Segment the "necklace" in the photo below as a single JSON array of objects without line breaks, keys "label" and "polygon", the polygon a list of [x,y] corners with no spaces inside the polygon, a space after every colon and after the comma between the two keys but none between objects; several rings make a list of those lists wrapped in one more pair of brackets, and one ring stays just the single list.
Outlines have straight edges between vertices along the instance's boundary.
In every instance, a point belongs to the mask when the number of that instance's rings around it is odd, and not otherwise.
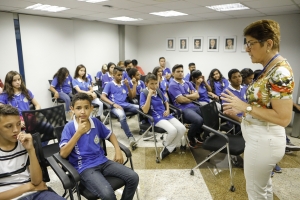
[{"label": "necklace", "polygon": [[264,67],[263,69],[257,77],[253,82],[254,82],[259,79],[259,78],[266,70],[270,63],[280,55],[281,54],[277,54],[273,56],[270,60]]}]

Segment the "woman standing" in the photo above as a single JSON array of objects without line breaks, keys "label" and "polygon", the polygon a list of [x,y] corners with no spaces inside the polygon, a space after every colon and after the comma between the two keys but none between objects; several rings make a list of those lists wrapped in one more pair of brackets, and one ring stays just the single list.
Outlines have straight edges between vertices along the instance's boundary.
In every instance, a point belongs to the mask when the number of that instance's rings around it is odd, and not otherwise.
[{"label": "woman standing", "polygon": [[286,144],[285,127],[290,123],[292,115],[292,94],[294,86],[294,79],[292,70],[287,60],[279,54],[280,38],[280,28],[278,23],[272,20],[259,20],[247,26],[244,30],[244,35],[248,44],[246,50],[249,54],[253,63],[260,63],[263,67],[262,72],[252,84],[248,86],[247,95],[248,103],[242,101],[227,90],[227,94],[222,93],[222,99],[228,102],[224,107],[224,113],[233,114],[238,112],[244,112],[244,119],[242,120],[241,127],[246,144],[244,155],[244,170],[246,181],[246,188],[249,200],[264,199],[273,199],[271,172],[275,166],[284,156]]}]

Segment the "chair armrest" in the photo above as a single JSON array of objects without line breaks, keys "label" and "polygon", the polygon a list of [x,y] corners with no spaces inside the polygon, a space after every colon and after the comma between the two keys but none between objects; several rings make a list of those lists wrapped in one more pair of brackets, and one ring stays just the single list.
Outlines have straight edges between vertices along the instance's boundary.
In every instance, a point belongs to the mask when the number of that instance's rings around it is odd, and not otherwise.
[{"label": "chair armrest", "polygon": [[142,110],[138,109],[136,109],[138,113],[149,119],[150,119],[150,120],[153,124],[154,120],[153,117],[149,115],[144,113]]},{"label": "chair armrest", "polygon": [[130,100],[127,100],[131,103],[139,105],[138,104],[138,100],[135,98],[130,99],[128,98]]},{"label": "chair armrest", "polygon": [[47,160],[50,166],[61,181],[63,185],[64,189],[71,189],[75,186],[74,182],[72,182],[68,176],[62,169],[55,160],[52,156],[51,156],[47,158]]},{"label": "chair armrest", "polygon": [[99,90],[94,90],[94,91],[99,99],[101,99],[101,94]]},{"label": "chair armrest", "polygon": [[109,109],[111,109],[111,105],[106,102],[100,98],[100,100],[104,105],[105,106]]},{"label": "chair armrest", "polygon": [[221,132],[211,128],[205,125],[202,125],[202,128],[219,136],[225,140],[227,141],[225,142],[229,142],[229,138],[223,133],[221,133]]},{"label": "chair armrest", "polygon": [[225,120],[237,125],[240,125],[240,122],[237,121],[230,118],[226,116],[221,113],[219,113],[219,117],[223,119],[225,119]]},{"label": "chair armrest", "polygon": [[119,145],[121,150],[125,153],[126,157],[128,158],[132,157],[131,151],[124,145],[122,143],[118,142]]},{"label": "chair armrest", "polygon": [[196,101],[192,101],[192,103],[200,107],[202,105],[200,103]]},{"label": "chair armrest", "polygon": [[62,166],[62,168],[68,172],[76,182],[80,181],[80,177],[78,171],[68,162],[69,161],[61,157],[59,153],[55,153],[53,156],[58,163]]},{"label": "chair armrest", "polygon": [[171,104],[169,104],[169,108],[173,110],[176,110],[180,115],[182,112],[183,111],[179,108],[178,108]]}]

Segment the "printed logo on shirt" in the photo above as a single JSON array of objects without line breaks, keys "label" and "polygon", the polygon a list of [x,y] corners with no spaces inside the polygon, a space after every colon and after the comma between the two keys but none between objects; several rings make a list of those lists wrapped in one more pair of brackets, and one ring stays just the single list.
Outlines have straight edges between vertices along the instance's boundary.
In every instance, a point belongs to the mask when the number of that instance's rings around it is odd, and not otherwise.
[{"label": "printed logo on shirt", "polygon": [[190,88],[188,86],[187,90],[189,94],[190,92]]},{"label": "printed logo on shirt", "polygon": [[122,91],[125,95],[126,91],[124,88]]},{"label": "printed logo on shirt", "polygon": [[70,85],[70,81],[68,81],[69,86]]},{"label": "printed logo on shirt", "polygon": [[25,97],[24,96],[23,102],[28,102],[28,99]]},{"label": "printed logo on shirt", "polygon": [[94,143],[97,144],[99,144],[99,138],[97,134],[94,139]]}]

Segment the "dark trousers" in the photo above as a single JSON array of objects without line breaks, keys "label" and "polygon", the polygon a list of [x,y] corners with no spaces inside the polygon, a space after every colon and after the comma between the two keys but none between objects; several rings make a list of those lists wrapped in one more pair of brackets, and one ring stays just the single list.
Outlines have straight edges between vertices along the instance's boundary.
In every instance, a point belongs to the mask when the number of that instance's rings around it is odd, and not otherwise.
[{"label": "dark trousers", "polygon": [[203,131],[202,127],[203,123],[203,119],[201,115],[200,107],[194,106],[196,107],[186,108],[188,109],[183,109],[183,118],[190,123],[191,123],[190,128],[187,134],[188,136],[189,141],[190,141],[193,143],[195,143],[195,137],[200,139],[200,135]]}]

